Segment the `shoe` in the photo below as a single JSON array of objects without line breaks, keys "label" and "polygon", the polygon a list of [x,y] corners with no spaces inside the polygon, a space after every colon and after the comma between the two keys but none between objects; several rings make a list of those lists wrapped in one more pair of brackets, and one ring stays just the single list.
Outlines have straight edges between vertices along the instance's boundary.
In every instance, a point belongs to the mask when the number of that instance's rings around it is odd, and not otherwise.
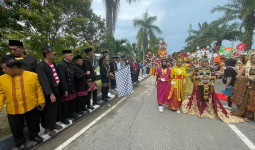
[{"label": "shoe", "polygon": [[104,98],[103,100],[104,102],[108,102],[110,100],[108,98]]},{"label": "shoe", "polygon": [[84,108],[83,111],[89,111],[89,109],[88,108]]},{"label": "shoe", "polygon": [[49,134],[48,135],[53,137],[54,136],[56,135],[56,131],[54,130],[46,129],[45,132],[45,134]]},{"label": "shoe", "polygon": [[70,123],[70,121],[66,119],[60,122],[64,123],[62,124],[69,125]]},{"label": "shoe", "polygon": [[232,107],[228,106],[226,108],[230,110],[232,110]]},{"label": "shoe", "polygon": [[29,139],[31,140],[39,143],[43,142],[44,139],[38,135],[36,136],[35,136]]},{"label": "shoe", "polygon": [[90,106],[89,104],[88,109],[90,109],[94,110],[95,109],[91,104]]},{"label": "shoe", "polygon": [[163,112],[163,110],[162,106],[159,106],[159,111],[162,112]]},{"label": "shoe", "polygon": [[63,129],[63,127],[57,124],[56,123],[54,129],[59,130]]},{"label": "shoe", "polygon": [[68,116],[71,116],[69,117],[76,119],[80,118],[80,115],[79,115],[75,113],[72,114]]},{"label": "shoe", "polygon": [[18,146],[18,150],[28,150],[28,149],[25,144],[21,144],[23,145]]},{"label": "shoe", "polygon": [[179,110],[175,112],[177,112],[179,115],[180,111],[181,110]]}]

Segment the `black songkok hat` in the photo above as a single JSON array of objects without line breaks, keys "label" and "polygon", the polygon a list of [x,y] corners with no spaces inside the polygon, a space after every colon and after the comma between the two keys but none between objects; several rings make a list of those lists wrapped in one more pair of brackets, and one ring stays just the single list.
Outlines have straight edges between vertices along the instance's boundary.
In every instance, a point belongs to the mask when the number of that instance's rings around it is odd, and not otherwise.
[{"label": "black songkok hat", "polygon": [[77,55],[76,57],[75,55],[75,60],[82,59],[81,55]]},{"label": "black songkok hat", "polygon": [[72,51],[70,50],[63,50],[62,53],[65,54],[72,53]]},{"label": "black songkok hat", "polygon": [[17,40],[9,40],[9,46],[22,46],[23,48],[23,43],[21,41]]},{"label": "black songkok hat", "polygon": [[90,48],[86,48],[85,51],[85,53],[88,53],[92,51],[94,49]]}]

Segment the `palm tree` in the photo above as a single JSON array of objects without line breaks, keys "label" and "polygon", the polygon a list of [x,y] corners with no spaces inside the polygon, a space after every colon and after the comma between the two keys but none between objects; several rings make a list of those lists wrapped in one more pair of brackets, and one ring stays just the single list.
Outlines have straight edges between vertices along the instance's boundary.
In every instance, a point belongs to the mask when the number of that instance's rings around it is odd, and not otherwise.
[{"label": "palm tree", "polygon": [[186,40],[187,45],[185,49],[191,51],[196,49],[196,46],[201,46],[199,47],[204,48],[208,45],[210,45],[214,44],[217,46],[221,46],[224,40],[235,41],[240,37],[240,33],[238,30],[238,24],[235,23],[231,25],[225,24],[227,23],[221,24],[220,24],[216,21],[213,22],[209,24],[206,22],[202,23],[204,24],[199,23],[199,30],[192,30],[191,32],[192,34]]},{"label": "palm tree", "polygon": [[212,41],[216,41],[215,45],[220,47],[222,44],[223,40],[234,41],[236,41],[240,36],[240,32],[238,30],[238,24],[235,23],[231,25],[226,24],[218,25],[214,23],[211,23],[209,27],[208,32],[206,36],[207,36],[209,41],[214,42]]},{"label": "palm tree", "polygon": [[[117,19],[118,11],[120,7],[120,0],[104,0],[106,8],[106,26],[108,33],[112,34],[113,36],[113,32],[114,34]],[[131,3],[137,1],[135,0],[127,0],[127,2]]]},{"label": "palm tree", "polygon": [[231,3],[229,3],[223,6],[219,6],[215,7],[212,11],[213,12],[219,11],[224,12],[224,16],[219,19],[219,22],[223,22],[237,20],[241,20],[242,22],[241,27],[239,28],[244,28],[244,32],[243,34],[242,41],[247,44],[246,50],[250,50],[252,45],[253,39],[253,32],[255,28],[255,1],[253,0],[231,0]]},{"label": "palm tree", "polygon": [[202,24],[200,23],[198,24],[199,30],[192,30],[191,33],[192,33],[191,36],[190,36],[185,40],[185,44],[186,42],[188,46],[192,48],[192,50],[195,50],[196,48],[196,46],[205,47],[206,45],[210,45],[210,42],[208,41],[208,37],[204,37],[208,34],[209,26],[211,25],[206,22],[203,23]]},{"label": "palm tree", "polygon": [[[157,16],[149,16],[148,11],[148,9],[144,14],[142,18],[140,18],[134,19],[134,27],[135,27],[139,28],[136,39],[137,39],[137,46],[139,49],[143,49],[143,62],[144,64],[145,55],[145,51],[148,47],[149,43],[150,45],[155,44],[152,42],[156,40],[153,39],[156,39],[156,34],[154,33],[162,33],[162,32],[158,26],[154,25],[154,21],[155,23],[157,20]],[[150,44],[149,42],[150,39]]]}]

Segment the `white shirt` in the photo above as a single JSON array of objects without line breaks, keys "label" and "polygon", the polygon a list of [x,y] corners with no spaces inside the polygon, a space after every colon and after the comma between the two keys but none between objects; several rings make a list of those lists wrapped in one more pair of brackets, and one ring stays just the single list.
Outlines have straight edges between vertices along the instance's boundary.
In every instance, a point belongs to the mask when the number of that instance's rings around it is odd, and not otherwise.
[{"label": "white shirt", "polygon": [[116,61],[117,62],[115,62],[117,66],[117,70],[120,70],[121,68],[121,63]]}]

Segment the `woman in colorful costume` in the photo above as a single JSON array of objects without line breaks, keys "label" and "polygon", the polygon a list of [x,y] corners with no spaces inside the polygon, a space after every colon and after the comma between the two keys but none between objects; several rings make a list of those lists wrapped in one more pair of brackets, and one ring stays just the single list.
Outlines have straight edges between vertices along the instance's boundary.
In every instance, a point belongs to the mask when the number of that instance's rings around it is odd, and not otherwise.
[{"label": "woman in colorful costume", "polygon": [[169,109],[177,111],[177,113],[180,113],[180,108],[184,99],[185,99],[185,93],[184,88],[186,75],[186,71],[185,67],[182,66],[184,61],[185,60],[181,57],[177,57],[176,59],[176,63],[175,67],[171,69],[171,89],[169,93],[168,100],[169,98]]},{"label": "woman in colorful costume", "polygon": [[255,52],[253,52],[250,57],[250,60],[247,62],[246,67],[242,67],[242,68],[238,74],[236,80],[233,91],[233,94],[231,98],[232,102],[237,105],[238,109],[238,111],[234,113],[233,114],[237,116],[244,117],[245,121],[247,121],[254,120],[255,106]]},{"label": "woman in colorful costume", "polygon": [[193,59],[190,55],[187,59],[186,64],[185,62],[184,66],[186,70],[186,76],[185,91],[185,95],[186,93],[189,97],[191,95],[192,91],[192,79],[193,73],[192,64],[193,66],[192,61]]},{"label": "woman in colorful costume", "polygon": [[189,99],[184,101],[182,109],[184,113],[195,115],[196,115],[201,118],[204,117],[215,118],[219,118],[223,121],[227,123],[231,123],[244,122],[242,118],[234,116],[231,116],[229,112],[225,110],[223,106],[217,96],[214,89],[214,84],[216,77],[213,71],[208,67],[209,63],[207,59],[202,59],[201,62],[201,67],[197,70],[199,71],[194,74],[193,81],[194,79],[193,86],[193,90],[190,98]]},{"label": "woman in colorful costume", "polygon": [[165,104],[169,105],[168,94],[169,94],[171,85],[170,84],[170,77],[171,71],[169,67],[167,65],[167,61],[166,59],[162,59],[161,64],[160,68],[159,66],[156,72],[156,78],[157,96],[157,100],[160,112],[163,112],[164,107],[161,105]]}]

